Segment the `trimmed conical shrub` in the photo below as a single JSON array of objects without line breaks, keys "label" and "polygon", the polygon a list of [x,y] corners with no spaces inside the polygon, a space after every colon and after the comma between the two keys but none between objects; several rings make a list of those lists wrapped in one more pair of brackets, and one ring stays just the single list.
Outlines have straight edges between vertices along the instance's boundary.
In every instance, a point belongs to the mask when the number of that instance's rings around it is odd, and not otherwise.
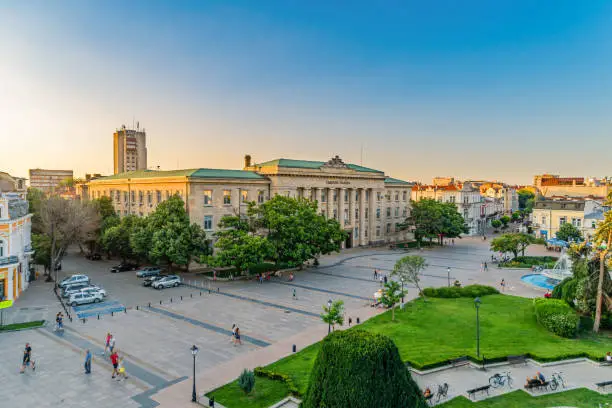
[{"label": "trimmed conical shrub", "polygon": [[300,408],[398,408],[427,407],[420,390],[412,378],[401,359],[397,348],[391,339],[385,336],[358,330],[346,330],[332,333],[324,339],[312,371],[308,389]]}]

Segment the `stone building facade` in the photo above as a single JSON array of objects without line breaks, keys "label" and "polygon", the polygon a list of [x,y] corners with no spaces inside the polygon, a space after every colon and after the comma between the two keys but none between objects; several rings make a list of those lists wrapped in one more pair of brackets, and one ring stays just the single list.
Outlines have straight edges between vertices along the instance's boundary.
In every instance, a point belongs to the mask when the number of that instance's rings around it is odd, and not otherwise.
[{"label": "stone building facade", "polygon": [[326,162],[283,159],[254,164],[249,156],[245,156],[244,170],[212,169],[194,169],[171,171],[143,170],[119,174],[90,181],[87,187],[89,198],[111,197],[117,212],[122,216],[129,214],[144,216],[153,211],[158,204],[174,194],[179,194],[185,202],[191,220],[204,228],[212,237],[222,216],[227,215],[237,215],[246,213],[247,203],[251,201],[261,204],[277,194],[297,198],[309,199],[317,202],[319,212],[327,217],[337,219],[350,236],[342,247],[352,247],[410,240],[413,235],[408,231],[398,227],[409,216],[411,183],[388,177],[381,171],[344,162],[337,156]]}]

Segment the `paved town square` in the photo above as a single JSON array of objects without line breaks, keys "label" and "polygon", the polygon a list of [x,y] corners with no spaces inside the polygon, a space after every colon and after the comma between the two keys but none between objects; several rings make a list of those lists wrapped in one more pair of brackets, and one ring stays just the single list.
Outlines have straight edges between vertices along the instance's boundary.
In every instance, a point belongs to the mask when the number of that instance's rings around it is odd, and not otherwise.
[{"label": "paved town square", "polygon": [[[328,327],[320,321],[321,307],[331,298],[345,301],[347,315],[354,320],[370,311],[373,295],[381,286],[373,277],[374,268],[382,274],[390,274],[394,263],[406,252],[384,248],[346,250],[323,258],[319,267],[295,272],[295,280],[289,283],[286,276],[259,284],[255,280],[226,282],[205,280],[196,275],[184,277],[189,285],[159,291],[142,286],[142,279],[136,278],[134,272],[109,273],[109,268],[116,261],[89,261],[73,250],[64,260],[61,275],[86,273],[109,293],[106,301],[80,313],[86,320],[76,318],[79,312],[72,312],[73,322],[67,322],[64,334],[53,332],[53,315],[60,310],[48,283],[35,282],[30,292],[16,303],[13,313],[37,313],[28,309],[30,305],[47,309],[48,324],[44,328],[4,334],[0,337],[3,361],[15,361],[13,365],[2,365],[2,383],[9,385],[0,389],[0,398],[17,403],[35,402],[41,406],[52,406],[63,399],[65,406],[111,407],[116,406],[148,406],[151,390],[158,390],[191,375],[192,359],[189,349],[194,343],[201,348],[197,358],[197,371],[206,371],[241,354],[269,346],[279,341],[301,333],[317,331],[325,333]],[[492,256],[487,243],[480,238],[455,239],[455,245],[417,251],[426,258],[430,266],[423,272],[422,287],[447,285],[449,266],[451,282],[458,280],[464,284],[478,283],[498,286],[502,278],[508,282],[508,293],[524,296],[537,296],[543,293],[520,282],[523,271],[491,268],[484,273],[480,265]],[[129,364],[125,367],[131,375],[129,379],[118,383],[110,378],[111,366],[107,359],[99,355],[103,350],[106,332],[111,332],[116,338],[116,346]],[[21,350],[26,342],[32,343],[34,358],[40,366],[36,371],[19,374]],[[86,348],[94,350],[94,368],[91,376],[84,375],[82,365]],[[236,346],[230,341],[232,324],[238,324],[243,334],[243,344]],[[416,289],[409,287],[406,301],[416,297]],[[125,306],[128,310],[110,313],[117,305]]]}]

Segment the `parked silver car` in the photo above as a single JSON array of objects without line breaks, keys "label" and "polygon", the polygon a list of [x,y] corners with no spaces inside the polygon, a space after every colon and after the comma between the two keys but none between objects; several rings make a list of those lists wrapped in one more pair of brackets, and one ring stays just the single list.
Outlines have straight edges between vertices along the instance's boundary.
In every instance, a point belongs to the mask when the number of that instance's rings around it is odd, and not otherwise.
[{"label": "parked silver car", "polygon": [[62,297],[67,298],[71,295],[75,293],[77,293],[86,288],[90,286],[88,283],[79,283],[77,284],[69,285],[65,287],[64,288],[62,292]]},{"label": "parked silver car", "polygon": [[80,284],[84,283],[89,284],[90,280],[90,278],[86,275],[80,274],[76,274],[69,277],[64,278],[58,285],[60,288],[64,288],[67,286],[75,284]]},{"label": "parked silver car", "polygon": [[181,280],[179,276],[173,275],[169,275],[171,276],[166,276],[153,282],[152,287],[159,290],[165,288],[173,287],[177,287],[181,284]]},{"label": "parked silver car", "polygon": [[102,288],[98,286],[93,285],[82,289],[81,288],[81,293],[97,293],[101,294],[103,298],[107,296],[107,295],[106,291]]},{"label": "parked silver car", "polygon": [[74,307],[79,305],[91,303],[97,303],[102,301],[104,299],[100,293],[88,293],[78,292],[80,293],[75,293],[71,295],[68,301],[68,304]]}]

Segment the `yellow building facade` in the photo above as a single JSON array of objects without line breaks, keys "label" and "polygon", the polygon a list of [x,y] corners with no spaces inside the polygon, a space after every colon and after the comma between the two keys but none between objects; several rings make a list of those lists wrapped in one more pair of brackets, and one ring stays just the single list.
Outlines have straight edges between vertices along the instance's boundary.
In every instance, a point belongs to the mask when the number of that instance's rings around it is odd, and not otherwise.
[{"label": "yellow building facade", "polygon": [[33,253],[31,245],[31,216],[28,212],[28,203],[21,193],[2,193],[0,197],[0,300],[16,300],[27,287],[30,280],[30,260]]}]

